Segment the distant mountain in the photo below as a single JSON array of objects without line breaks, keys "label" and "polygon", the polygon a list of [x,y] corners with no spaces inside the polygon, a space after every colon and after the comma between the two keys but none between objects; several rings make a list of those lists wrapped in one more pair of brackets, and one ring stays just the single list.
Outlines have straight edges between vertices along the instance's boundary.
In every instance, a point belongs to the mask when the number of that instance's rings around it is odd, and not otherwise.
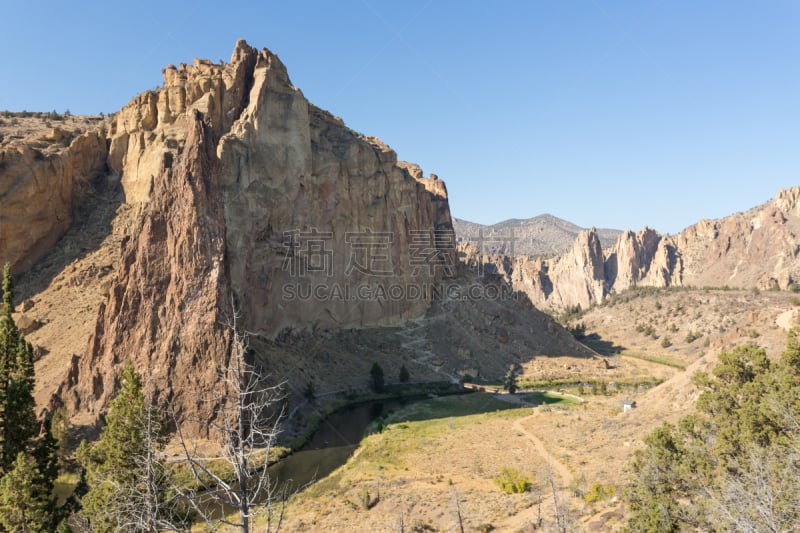
[{"label": "distant mountain", "polygon": [[[580,232],[586,229],[549,214],[545,214],[527,219],[511,219],[487,226],[453,217],[453,224],[458,239],[476,244],[483,240],[482,250],[486,253],[498,253],[515,256],[536,256],[560,254],[572,245]],[[596,233],[603,248],[614,244],[623,231],[612,229],[597,229]]]}]

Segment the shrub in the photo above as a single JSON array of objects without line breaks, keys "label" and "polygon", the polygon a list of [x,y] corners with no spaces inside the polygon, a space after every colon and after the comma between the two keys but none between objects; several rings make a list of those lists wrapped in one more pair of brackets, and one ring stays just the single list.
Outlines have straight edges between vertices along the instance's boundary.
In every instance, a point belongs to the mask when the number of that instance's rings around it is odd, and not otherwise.
[{"label": "shrub", "polygon": [[672,343],[669,337],[665,336],[662,340],[661,344],[662,348],[668,348],[672,346]]},{"label": "shrub", "polygon": [[567,329],[573,336],[577,340],[582,340],[586,335],[586,327],[584,323],[580,322],[574,326]]},{"label": "shrub", "polygon": [[605,486],[600,483],[594,483],[584,497],[585,503],[590,504],[601,501],[616,494],[616,487],[609,485]]},{"label": "shrub", "polygon": [[509,494],[523,493],[529,491],[531,487],[531,480],[525,477],[522,473],[515,469],[504,467],[501,471],[499,475],[494,478],[495,483],[505,492]]},{"label": "shrub", "polygon": [[690,330],[687,334],[685,338],[685,342],[690,343],[691,343],[701,337],[702,337],[702,333],[696,333]]}]

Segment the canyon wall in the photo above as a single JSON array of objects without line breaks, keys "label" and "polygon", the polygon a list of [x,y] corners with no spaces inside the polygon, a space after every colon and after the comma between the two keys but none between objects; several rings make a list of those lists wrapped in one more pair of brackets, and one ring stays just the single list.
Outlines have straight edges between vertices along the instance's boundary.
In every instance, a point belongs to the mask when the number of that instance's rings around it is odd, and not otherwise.
[{"label": "canyon wall", "polygon": [[774,199],[758,207],[717,220],[703,220],[674,236],[662,235],[648,227],[636,233],[625,231],[610,248],[602,250],[595,229],[582,232],[569,250],[552,259],[519,257],[511,258],[495,254],[483,254],[473,246],[464,245],[460,248],[463,259],[473,268],[490,268],[505,277],[515,289],[525,293],[536,306],[557,311],[576,305],[586,308],[602,301],[606,295],[636,286],[670,287],[677,286],[754,288],[765,289],[775,288],[786,289],[800,280],[800,186],[778,191]]}]

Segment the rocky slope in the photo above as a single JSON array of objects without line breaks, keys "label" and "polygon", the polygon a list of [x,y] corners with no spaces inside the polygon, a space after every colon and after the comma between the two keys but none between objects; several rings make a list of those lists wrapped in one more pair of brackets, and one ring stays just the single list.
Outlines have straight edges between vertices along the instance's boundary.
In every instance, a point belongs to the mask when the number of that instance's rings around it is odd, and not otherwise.
[{"label": "rocky slope", "polygon": [[[548,214],[544,214],[528,219],[511,219],[488,226],[454,218],[453,223],[459,241],[470,242],[476,245],[485,253],[498,253],[513,256],[548,256],[564,252],[573,244],[579,233],[585,229],[560,218]],[[622,232],[614,229],[598,229],[596,232],[602,246],[607,247],[613,244]]]},{"label": "rocky slope", "polygon": [[523,292],[538,306],[557,310],[576,305],[586,308],[602,301],[609,294],[622,291],[633,286],[706,286],[768,289],[775,287],[785,289],[800,279],[800,186],[779,191],[773,200],[748,211],[717,220],[703,220],[674,236],[662,235],[647,227],[637,233],[625,231],[610,248],[603,250],[595,228],[581,233],[569,250],[553,259],[511,258],[498,254],[480,254],[474,246],[462,245],[461,252],[465,260],[474,268],[492,268],[504,276],[518,290]]}]

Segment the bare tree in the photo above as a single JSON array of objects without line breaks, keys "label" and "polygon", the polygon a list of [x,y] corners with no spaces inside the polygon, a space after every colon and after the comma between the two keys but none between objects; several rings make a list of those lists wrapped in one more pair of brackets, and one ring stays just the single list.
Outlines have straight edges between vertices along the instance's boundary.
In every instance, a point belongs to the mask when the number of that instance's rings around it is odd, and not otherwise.
[{"label": "bare tree", "polygon": [[[231,334],[228,362],[218,371],[221,386],[203,399],[217,407],[209,427],[221,449],[219,455],[211,456],[202,453],[195,441],[190,441],[176,421],[177,433],[187,463],[193,477],[200,488],[187,496],[190,503],[206,524],[216,531],[219,525],[232,527],[244,533],[254,531],[254,518],[265,514],[267,532],[279,531],[282,524],[289,486],[275,482],[268,471],[270,452],[280,432],[280,423],[284,415],[284,401],[283,384],[269,386],[265,378],[248,359],[248,337],[240,331],[238,311],[234,310],[233,317],[227,326]],[[236,520],[224,517],[224,508],[233,508],[239,512]],[[224,462],[233,474],[229,477],[223,474],[214,465]],[[223,516],[217,518],[213,516],[215,511]]]},{"label": "bare tree", "polygon": [[107,531],[131,532],[184,531],[188,522],[188,509],[180,500],[178,493],[173,490],[172,465],[167,464],[163,451],[168,438],[168,432],[161,414],[143,393],[140,376],[131,365],[124,370],[122,388],[112,402],[105,426],[98,441],[91,445],[82,443],[77,452],[79,462],[85,467],[89,490],[82,498],[83,509],[70,520],[80,531]]},{"label": "bare tree", "polygon": [[459,497],[457,490],[454,490],[453,493],[455,507],[458,523],[460,533],[464,533],[464,526],[463,519],[460,502]]},{"label": "bare tree", "polygon": [[567,500],[562,493],[559,492],[552,466],[548,463],[546,471],[546,477],[549,483],[552,493],[554,508],[554,516],[556,528],[560,533],[566,533],[569,529],[569,505]]}]

